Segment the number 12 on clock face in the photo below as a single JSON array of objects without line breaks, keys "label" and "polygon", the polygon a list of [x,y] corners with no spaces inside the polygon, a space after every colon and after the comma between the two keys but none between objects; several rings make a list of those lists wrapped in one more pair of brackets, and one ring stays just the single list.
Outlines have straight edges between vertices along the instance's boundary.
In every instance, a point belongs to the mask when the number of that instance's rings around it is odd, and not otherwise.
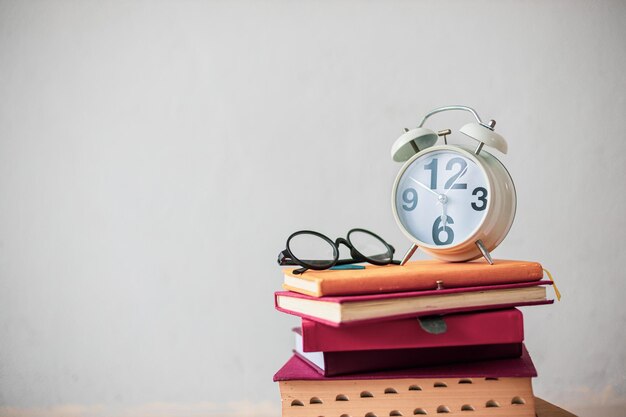
[{"label": "number 12 on clock face", "polygon": [[422,245],[437,247],[459,244],[471,238],[484,221],[488,210],[490,198],[490,186],[484,169],[465,154],[447,149],[424,153],[412,161],[400,175],[395,191],[394,203],[396,215],[404,230]]}]

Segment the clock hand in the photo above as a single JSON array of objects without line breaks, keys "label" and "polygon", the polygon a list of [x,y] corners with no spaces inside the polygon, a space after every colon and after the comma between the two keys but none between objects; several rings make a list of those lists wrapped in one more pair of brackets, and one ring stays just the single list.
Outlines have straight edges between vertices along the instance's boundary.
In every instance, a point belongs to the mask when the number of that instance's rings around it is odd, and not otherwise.
[{"label": "clock hand", "polygon": [[446,194],[440,194],[436,192],[427,186],[411,177],[408,177],[413,181],[420,186],[425,189],[437,196],[438,203],[442,204],[442,211],[441,220],[444,230],[447,224],[447,204],[448,200]]},{"label": "clock hand", "polygon": [[437,193],[427,186],[411,177],[408,177],[413,181],[420,186],[425,189],[437,196],[438,203],[442,204],[442,210],[441,221],[443,224],[443,228],[445,228],[447,224],[447,204],[448,200],[446,195]]},{"label": "clock hand", "polygon": [[437,196],[438,200],[440,196],[440,194],[434,191],[422,183],[418,181],[411,177],[409,177],[410,179],[423,188],[427,190]]},{"label": "clock hand", "polygon": [[442,226],[445,230],[447,223],[447,206],[448,200],[446,195],[444,194],[443,194],[438,197],[439,203],[441,203],[442,207],[442,215],[440,216],[441,220]]},{"label": "clock hand", "polygon": [[450,190],[453,189],[454,186],[457,182],[465,173],[467,171],[468,165],[465,166],[465,167],[457,177],[450,187],[448,189],[443,195],[447,195]]},{"label": "clock hand", "polygon": [[441,222],[442,226],[445,230],[446,226],[446,224],[448,220],[448,217],[446,213],[446,207],[448,206],[445,202],[441,202]]}]

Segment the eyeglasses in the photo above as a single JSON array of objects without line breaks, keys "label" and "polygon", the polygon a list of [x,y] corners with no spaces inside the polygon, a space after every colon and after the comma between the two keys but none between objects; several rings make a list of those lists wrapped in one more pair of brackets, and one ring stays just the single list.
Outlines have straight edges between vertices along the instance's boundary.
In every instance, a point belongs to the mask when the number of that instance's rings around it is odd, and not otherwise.
[{"label": "eyeglasses", "polygon": [[[277,263],[282,266],[289,265],[298,265],[303,267],[292,272],[299,275],[309,269],[316,270],[324,270],[337,266],[363,262],[367,262],[376,265],[400,264],[400,261],[394,261],[393,256],[395,249],[376,234],[364,229],[355,228],[349,231],[346,238],[338,238],[334,241],[322,234],[314,231],[306,230],[298,231],[290,235],[286,244],[286,249],[279,253]],[[339,259],[339,247],[342,243],[349,248],[351,259]]]}]

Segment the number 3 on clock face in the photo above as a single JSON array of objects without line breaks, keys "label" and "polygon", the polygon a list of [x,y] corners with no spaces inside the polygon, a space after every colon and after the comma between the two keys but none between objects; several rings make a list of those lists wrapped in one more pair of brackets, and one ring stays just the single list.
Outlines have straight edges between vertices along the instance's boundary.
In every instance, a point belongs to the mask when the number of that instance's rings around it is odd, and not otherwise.
[{"label": "number 3 on clock face", "polygon": [[463,153],[446,149],[423,153],[411,162],[400,175],[396,184],[394,199],[395,212],[398,220],[407,233],[419,241],[421,245],[437,247],[458,245],[472,237],[484,221],[489,208],[491,190],[485,171],[474,159]]}]

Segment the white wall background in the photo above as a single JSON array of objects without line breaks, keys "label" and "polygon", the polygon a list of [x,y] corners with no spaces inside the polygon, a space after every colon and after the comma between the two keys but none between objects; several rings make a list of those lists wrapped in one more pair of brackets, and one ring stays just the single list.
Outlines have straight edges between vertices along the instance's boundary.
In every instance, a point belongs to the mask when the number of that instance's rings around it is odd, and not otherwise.
[{"label": "white wall background", "polygon": [[[508,139],[510,152],[502,158],[516,182],[519,202],[517,220],[495,256],[541,261],[554,274],[565,298],[554,306],[525,309],[527,344],[540,373],[534,384],[537,395],[582,414],[592,406],[596,415],[626,412],[625,259],[626,89],[626,2],[504,1],[281,2],[141,1],[1,1],[0,6],[0,415],[190,415],[211,414],[278,415],[279,397],[271,376],[289,356],[294,318],[274,312],[272,296],[282,280],[275,258],[290,232],[309,227],[336,237],[357,225],[377,231],[403,252],[409,245],[395,224],[390,211],[390,189],[399,165],[390,161],[389,148],[405,127],[415,126],[427,111],[444,104],[467,104],[485,118],[498,120],[497,130]],[[436,116],[428,123],[434,128],[457,128],[472,117],[462,113]]]}]

